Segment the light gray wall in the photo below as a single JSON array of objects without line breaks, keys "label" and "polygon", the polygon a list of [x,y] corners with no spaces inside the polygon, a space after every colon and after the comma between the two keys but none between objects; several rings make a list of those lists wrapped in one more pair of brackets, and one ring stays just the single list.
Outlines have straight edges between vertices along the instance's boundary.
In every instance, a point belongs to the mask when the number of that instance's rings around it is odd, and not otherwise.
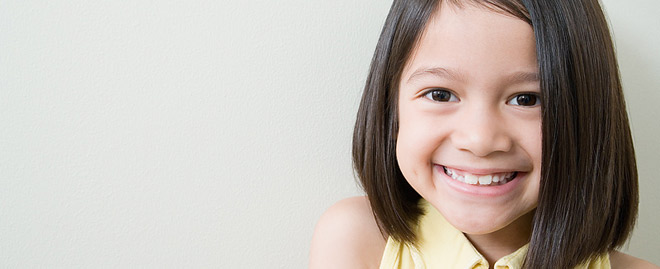
[{"label": "light gray wall", "polygon": [[[341,198],[359,194],[351,169],[350,142],[355,112],[373,49],[391,1],[359,0],[191,1],[81,1],[1,1],[0,11],[0,267],[70,267],[305,268],[314,224],[325,208]],[[653,135],[660,131],[657,104],[660,100],[660,18],[655,14],[660,8],[658,0],[621,1],[607,0],[605,4],[613,24],[639,160],[641,195],[639,224],[627,252],[660,264],[660,234],[657,229],[660,188],[655,182],[660,170],[660,144]]]},{"label": "light gray wall", "polygon": [[635,145],[639,174],[640,199],[638,224],[628,247],[624,251],[660,265],[660,229],[658,229],[660,221],[660,185],[658,181],[660,173],[660,141],[657,134],[660,133],[660,110],[658,109],[660,101],[660,18],[657,14],[660,9],[660,1],[654,0],[637,0],[633,1],[603,0],[604,7],[609,18],[617,49],[619,64],[624,87]]}]

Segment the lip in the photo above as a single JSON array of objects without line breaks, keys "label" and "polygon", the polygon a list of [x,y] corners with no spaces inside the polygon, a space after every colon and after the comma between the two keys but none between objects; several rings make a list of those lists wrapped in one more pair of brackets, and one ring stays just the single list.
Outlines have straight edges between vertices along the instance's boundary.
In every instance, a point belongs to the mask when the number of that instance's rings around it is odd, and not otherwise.
[{"label": "lip", "polygon": [[[516,190],[529,173],[518,171],[517,176],[505,184],[501,185],[487,186],[473,185],[461,182],[452,178],[445,174],[443,166],[435,164],[434,167],[439,175],[441,182],[456,191],[472,196],[494,197],[506,195]],[[512,172],[512,170],[490,169],[466,169],[456,168],[452,166],[448,166],[449,168],[466,172],[477,175],[482,175],[506,172]]]}]

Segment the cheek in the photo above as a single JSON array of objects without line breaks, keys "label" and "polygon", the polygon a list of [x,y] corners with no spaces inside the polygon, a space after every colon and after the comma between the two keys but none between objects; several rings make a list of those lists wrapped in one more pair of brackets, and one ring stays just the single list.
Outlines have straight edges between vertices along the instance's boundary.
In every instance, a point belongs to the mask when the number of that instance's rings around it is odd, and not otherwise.
[{"label": "cheek", "polygon": [[541,128],[539,127],[532,132],[528,134],[529,139],[528,140],[526,146],[530,155],[530,156],[534,163],[534,166],[540,169],[542,156],[542,135]]},{"label": "cheek", "polygon": [[529,200],[538,201],[538,197],[541,175],[542,147],[542,140],[540,124],[530,126],[530,131],[525,133],[525,138],[524,143],[525,150],[529,156],[533,163],[534,168],[532,172],[533,174],[530,178],[531,182],[529,183],[528,198]]},{"label": "cheek", "polygon": [[404,176],[410,182],[419,180],[423,178],[429,177],[431,172],[434,152],[437,147],[436,136],[427,125],[422,122],[413,120],[409,120],[400,125],[397,141],[396,151],[398,164]]},{"label": "cheek", "polygon": [[409,180],[417,176],[418,172],[417,171],[416,163],[418,163],[420,157],[419,150],[416,149],[417,145],[413,141],[410,136],[411,132],[408,132],[408,129],[403,128],[399,131],[396,148],[397,160],[399,167],[403,174],[406,179]]},{"label": "cheek", "polygon": [[512,134],[514,139],[518,145],[527,155],[529,159],[533,161],[534,168],[540,168],[540,163],[542,156],[542,132],[541,127],[540,118],[536,120],[519,121],[515,123],[512,122],[511,124],[518,127]]},{"label": "cheek", "polygon": [[415,189],[418,193],[422,194],[427,187],[428,181],[427,179],[432,177],[429,167],[430,162],[428,158],[429,154],[425,152],[423,147],[421,147],[422,144],[413,137],[407,136],[411,133],[399,132],[399,139],[397,143],[396,151],[399,168],[403,176],[413,189]]}]

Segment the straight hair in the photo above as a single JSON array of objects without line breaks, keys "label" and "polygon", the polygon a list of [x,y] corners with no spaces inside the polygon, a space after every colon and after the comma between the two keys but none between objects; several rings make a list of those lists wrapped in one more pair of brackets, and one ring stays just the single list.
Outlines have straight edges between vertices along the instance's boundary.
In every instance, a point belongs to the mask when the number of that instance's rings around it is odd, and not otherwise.
[{"label": "straight hair", "polygon": [[[538,204],[534,217],[529,247],[524,268],[571,268],[595,256],[605,253],[623,245],[631,233],[637,217],[638,191],[636,161],[614,48],[605,16],[598,0],[444,0],[454,5],[475,4],[516,17],[530,24],[534,32],[541,90],[542,136],[542,163]],[[370,202],[374,216],[382,233],[398,241],[412,244],[416,243],[415,229],[419,218],[423,213],[419,205],[420,196],[408,183],[399,169],[395,150],[398,130],[398,87],[401,74],[427,23],[440,6],[440,0],[394,0],[378,41],[358,111],[353,138],[353,162],[356,174]]]}]

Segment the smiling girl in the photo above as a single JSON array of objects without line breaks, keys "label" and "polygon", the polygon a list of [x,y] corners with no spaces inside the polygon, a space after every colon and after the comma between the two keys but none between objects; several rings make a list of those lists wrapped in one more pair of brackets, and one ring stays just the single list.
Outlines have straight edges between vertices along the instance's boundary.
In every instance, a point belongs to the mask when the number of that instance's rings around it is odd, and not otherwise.
[{"label": "smiling girl", "polygon": [[443,1],[395,0],[380,37],[358,113],[353,142],[354,166],[367,196],[341,200],[323,215],[316,228],[310,258],[310,268],[538,268],[659,268],[649,263],[616,251],[627,239],[634,225],[638,201],[635,157],[611,37],[598,0],[533,1],[529,0],[447,0]]}]

